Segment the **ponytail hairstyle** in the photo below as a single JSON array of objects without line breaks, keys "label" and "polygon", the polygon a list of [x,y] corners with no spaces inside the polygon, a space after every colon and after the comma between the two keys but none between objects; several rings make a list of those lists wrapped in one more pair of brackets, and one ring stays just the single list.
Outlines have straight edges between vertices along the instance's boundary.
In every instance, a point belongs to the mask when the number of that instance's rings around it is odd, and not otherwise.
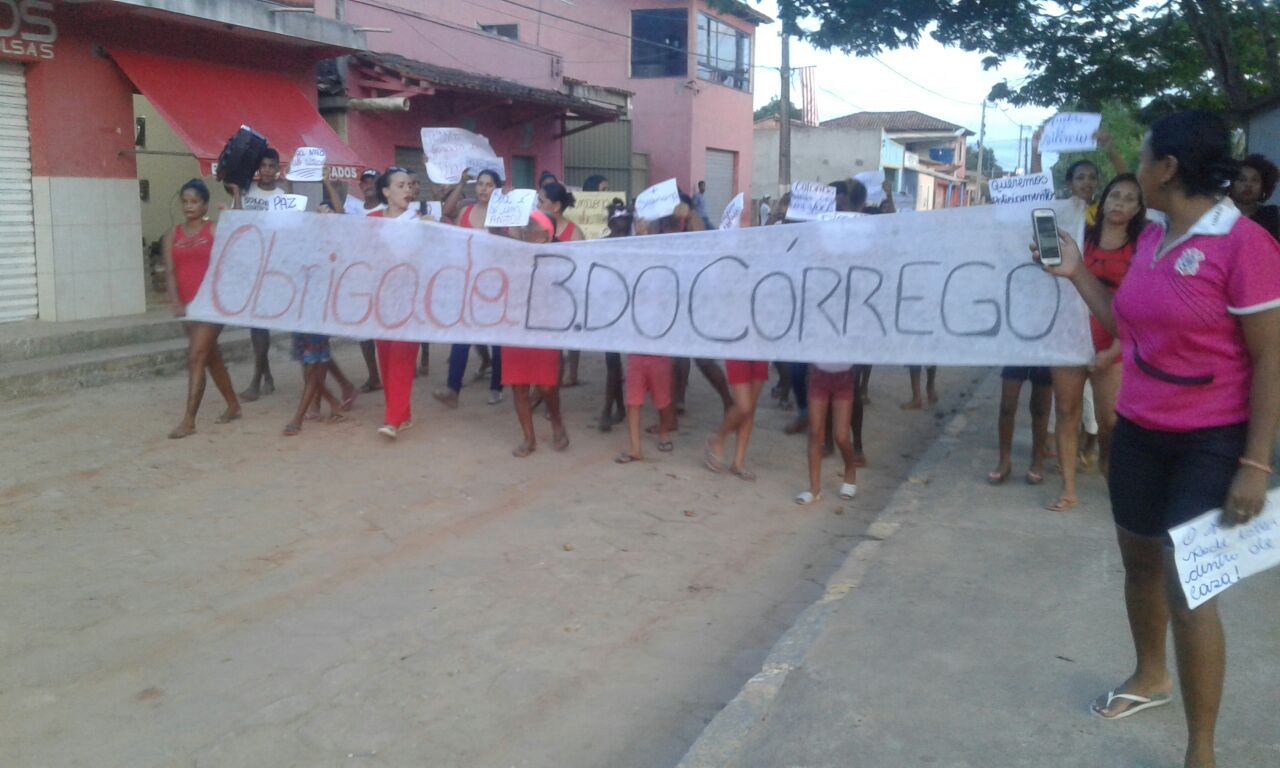
[{"label": "ponytail hairstyle", "polygon": [[543,193],[548,201],[559,204],[562,211],[574,207],[575,201],[574,195],[562,184],[552,180],[542,187]]},{"label": "ponytail hairstyle", "polygon": [[1225,121],[1217,115],[1202,110],[1189,110],[1172,114],[1157,121],[1150,129],[1148,144],[1153,159],[1173,158],[1177,161],[1176,180],[1187,195],[1215,197],[1221,194],[1239,174],[1239,163],[1232,158],[1231,133]]}]

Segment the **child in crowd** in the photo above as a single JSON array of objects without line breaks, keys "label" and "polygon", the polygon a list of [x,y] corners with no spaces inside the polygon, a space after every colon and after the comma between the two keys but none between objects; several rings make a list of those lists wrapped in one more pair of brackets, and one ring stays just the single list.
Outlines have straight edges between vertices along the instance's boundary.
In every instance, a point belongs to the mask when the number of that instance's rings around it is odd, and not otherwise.
[{"label": "child in crowd", "polygon": [[673,366],[671,357],[631,354],[627,356],[625,379],[625,397],[629,438],[629,450],[622,453],[614,460],[621,465],[642,459],[641,430],[641,413],[647,393],[651,398],[653,405],[659,412],[658,433],[658,451],[668,453],[674,449],[669,436],[675,416],[672,400]]},{"label": "child in crowd", "polygon": [[[293,346],[293,356],[303,365],[303,390],[298,409],[293,419],[284,426],[283,435],[294,436],[300,433],[303,420],[318,420],[320,416],[320,403],[322,398],[330,403],[330,424],[345,420],[341,412],[349,410],[354,400],[354,388],[333,362],[330,349],[329,337],[324,335],[294,332],[292,336]],[[344,393],[344,399],[340,403],[325,387],[325,376],[330,370],[334,371]]]},{"label": "child in crowd", "polygon": [[851,420],[854,404],[854,372],[852,364],[811,364],[808,373],[808,406],[809,426],[808,453],[809,489],[794,496],[795,503],[806,507],[822,499],[821,468],[826,436],[828,409],[832,414],[831,422],[834,433],[834,442],[844,462],[844,474],[839,493],[840,500],[852,500],[857,492],[856,479],[857,465],[851,433]]}]

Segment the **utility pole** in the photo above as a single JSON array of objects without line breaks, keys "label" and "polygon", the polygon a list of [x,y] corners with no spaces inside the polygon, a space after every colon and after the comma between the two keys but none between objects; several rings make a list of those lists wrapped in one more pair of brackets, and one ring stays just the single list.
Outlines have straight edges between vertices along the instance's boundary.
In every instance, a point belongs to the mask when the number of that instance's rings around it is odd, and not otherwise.
[{"label": "utility pole", "polygon": [[790,189],[791,182],[791,139],[790,86],[791,72],[789,62],[789,37],[786,20],[783,21],[781,36],[781,89],[779,114],[780,126],[779,134],[778,175],[780,195]]},{"label": "utility pole", "polygon": [[984,181],[984,154],[985,128],[986,100],[982,101],[982,107],[978,145],[978,157],[977,168],[978,172],[977,187],[977,197],[979,202],[982,201]]},{"label": "utility pole", "polygon": [[1019,130],[1018,145],[1016,159],[1016,165],[1021,168],[1024,175],[1027,171],[1027,167],[1022,163],[1023,153],[1023,135],[1024,127],[1019,124]]}]

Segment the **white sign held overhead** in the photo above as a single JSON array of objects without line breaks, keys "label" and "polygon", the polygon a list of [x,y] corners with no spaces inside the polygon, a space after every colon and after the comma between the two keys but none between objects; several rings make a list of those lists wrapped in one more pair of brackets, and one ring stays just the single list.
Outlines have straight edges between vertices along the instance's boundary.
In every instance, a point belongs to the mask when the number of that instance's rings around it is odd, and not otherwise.
[{"label": "white sign held overhead", "polygon": [[490,159],[497,162],[499,170],[503,167],[486,137],[460,128],[421,128],[421,139],[424,153],[427,157],[427,173],[430,180],[438,184],[455,184],[459,182],[464,172],[479,159]]},{"label": "white sign held overhead", "polygon": [[1051,174],[1046,172],[1017,176],[1009,176],[989,180],[990,196],[994,204],[1011,204],[1053,201],[1056,197]]},{"label": "white sign held overhead", "polygon": [[487,227],[521,227],[526,225],[537,203],[538,192],[530,189],[516,189],[505,193],[500,190],[495,190],[490,199],[484,224]]},{"label": "white sign held overhead", "polygon": [[285,178],[290,181],[299,182],[321,182],[326,156],[324,149],[315,147],[300,147],[296,151],[289,165]]},{"label": "white sign held overhead", "polygon": [[1248,523],[1229,528],[1218,525],[1221,510],[1213,510],[1169,531],[1174,547],[1174,555],[1180,581],[1189,607],[1193,609],[1247,577],[1280,564],[1280,488],[1268,492],[1263,512]]},{"label": "white sign held overhead", "polygon": [[679,192],[676,180],[672,178],[650,187],[639,194],[635,200],[637,218],[652,221],[657,220],[672,214],[680,202]]},{"label": "white sign held overhead", "polygon": [[475,156],[466,159],[466,170],[469,175],[474,178],[478,176],[482,171],[491,171],[495,173],[499,176],[499,187],[507,179],[506,173],[504,159],[500,157]]},{"label": "white sign held overhead", "polygon": [[786,216],[787,220],[802,221],[819,220],[826,214],[835,212],[835,188],[819,182],[793,182],[790,189],[790,200]]},{"label": "white sign held overhead", "polygon": [[1088,151],[1096,150],[1097,144],[1095,135],[1101,125],[1101,113],[1072,113],[1058,113],[1045,124],[1039,143],[1040,153],[1052,152],[1057,153],[1067,152]]},{"label": "white sign held overhead", "polygon": [[883,170],[861,172],[855,175],[854,179],[862,183],[867,188],[867,204],[874,206],[878,205],[884,200],[885,196],[883,186],[886,179],[885,174]]},{"label": "white sign held overhead", "polygon": [[[1026,247],[1031,235],[1030,205],[957,207],[915,216],[908,228],[898,216],[861,216],[837,221],[535,245],[428,222],[401,224],[372,217],[305,215],[227,211],[221,219],[204,283],[188,311],[188,318],[226,324],[352,337],[610,351],[694,357],[880,364],[1017,365],[1084,365],[1093,355],[1086,308],[1068,282],[1050,276],[1030,260]],[[1064,229],[1077,232],[1083,210],[1063,200],[1052,204]]]},{"label": "white sign held overhead", "polygon": [[724,210],[719,227],[720,230],[734,229],[739,228],[741,224],[741,218],[745,202],[745,198],[744,193],[740,192],[731,200]]}]

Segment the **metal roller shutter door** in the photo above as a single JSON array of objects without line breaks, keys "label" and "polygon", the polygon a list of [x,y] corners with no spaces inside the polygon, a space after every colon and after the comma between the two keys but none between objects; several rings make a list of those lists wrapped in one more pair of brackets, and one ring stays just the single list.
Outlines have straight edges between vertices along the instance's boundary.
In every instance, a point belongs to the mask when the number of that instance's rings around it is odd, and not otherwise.
[{"label": "metal roller shutter door", "polygon": [[0,322],[37,318],[38,307],[31,175],[30,139],[28,122],[24,67],[20,64],[2,63],[0,67]]},{"label": "metal roller shutter door", "polygon": [[707,214],[713,227],[718,227],[725,208],[734,196],[734,177],[735,153],[720,150],[706,149],[705,172],[706,191],[704,195],[704,202]]}]

